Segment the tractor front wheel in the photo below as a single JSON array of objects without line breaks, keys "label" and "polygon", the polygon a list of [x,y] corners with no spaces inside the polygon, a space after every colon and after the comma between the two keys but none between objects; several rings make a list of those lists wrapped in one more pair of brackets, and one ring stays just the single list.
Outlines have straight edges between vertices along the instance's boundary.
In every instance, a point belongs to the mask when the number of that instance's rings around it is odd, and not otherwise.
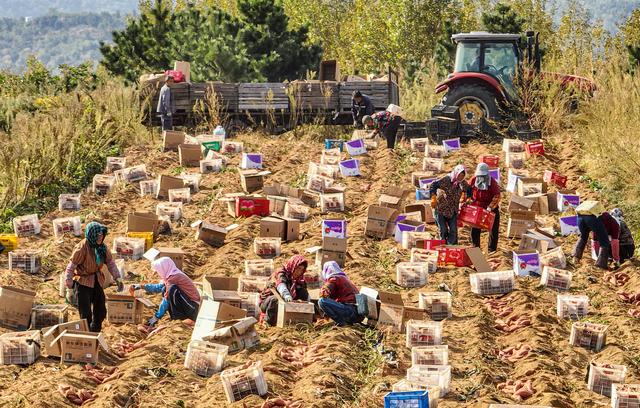
[{"label": "tractor front wheel", "polygon": [[471,125],[475,127],[479,127],[483,118],[495,120],[500,120],[500,114],[495,94],[488,88],[482,85],[476,84],[461,84],[449,89],[443,100],[443,104],[451,106],[458,106],[462,125]]}]

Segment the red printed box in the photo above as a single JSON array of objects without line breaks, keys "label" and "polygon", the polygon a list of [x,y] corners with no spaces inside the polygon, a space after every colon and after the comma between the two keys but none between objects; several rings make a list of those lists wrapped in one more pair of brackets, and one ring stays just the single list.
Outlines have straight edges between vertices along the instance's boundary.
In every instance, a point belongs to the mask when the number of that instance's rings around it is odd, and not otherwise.
[{"label": "red printed box", "polygon": [[484,155],[480,156],[480,163],[484,163],[488,165],[491,168],[498,168],[499,166],[499,156],[495,155]]},{"label": "red printed box", "polygon": [[561,175],[553,171],[547,170],[545,170],[543,177],[543,181],[547,183],[555,184],[557,186],[562,188],[566,188],[567,180],[568,182],[568,177],[566,176]]},{"label": "red printed box", "polygon": [[446,245],[446,241],[445,240],[433,239],[425,239],[421,241],[423,242],[423,244],[422,249],[431,250],[436,250],[437,247]]},{"label": "red printed box", "polygon": [[528,142],[525,144],[525,148],[526,152],[530,155],[539,155],[541,156],[545,154],[544,143],[541,139],[536,141]]},{"label": "red printed box", "polygon": [[269,216],[269,200],[266,198],[259,198],[237,197],[235,203],[235,217],[250,217],[254,215],[261,216]]},{"label": "red printed box", "polygon": [[481,207],[476,206],[472,205],[466,205],[461,208],[458,218],[459,221],[474,228],[484,229],[487,230],[491,230],[495,219],[495,214],[492,212]]},{"label": "red printed box", "polygon": [[472,264],[470,259],[467,254],[466,250],[470,248],[469,246],[463,246],[454,245],[450,246],[440,246],[436,248],[438,255],[438,266],[441,267],[451,266],[458,267],[470,267]]}]

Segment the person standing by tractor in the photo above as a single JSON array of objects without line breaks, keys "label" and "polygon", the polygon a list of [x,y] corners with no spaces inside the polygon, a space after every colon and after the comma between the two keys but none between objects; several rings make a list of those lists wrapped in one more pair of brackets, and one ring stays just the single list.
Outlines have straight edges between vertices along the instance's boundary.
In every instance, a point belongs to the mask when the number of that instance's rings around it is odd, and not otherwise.
[{"label": "person standing by tractor", "polygon": [[[488,252],[496,252],[498,242],[499,234],[500,214],[499,209],[500,195],[500,188],[497,182],[491,176],[489,172],[489,166],[485,163],[479,163],[476,168],[475,175],[469,182],[469,187],[467,191],[467,197],[471,199],[471,204],[487,209],[495,214],[495,219],[489,236],[488,245]],[[481,229],[477,228],[471,228],[471,235],[472,243],[474,247],[480,247]]]},{"label": "person standing by tractor", "polygon": [[359,90],[354,90],[352,97],[352,108],[353,126],[357,128],[362,128],[362,118],[367,115],[373,115],[374,111],[374,107],[369,96],[361,93]]},{"label": "person standing by tractor", "polygon": [[174,77],[171,75],[167,75],[165,82],[160,91],[157,108],[157,112],[161,118],[162,130],[173,130],[173,120],[172,113],[173,115],[172,101],[171,88],[174,83]]},{"label": "person standing by tractor", "polygon": [[458,241],[458,232],[457,219],[460,202],[469,187],[465,180],[466,174],[465,167],[461,164],[455,166],[451,173],[433,182],[430,187],[431,207],[434,211],[436,222],[439,229],[439,237],[449,245],[457,245]]},{"label": "person standing by tractor", "polygon": [[396,137],[398,128],[402,120],[402,117],[387,110],[379,112],[372,115],[367,115],[363,117],[362,122],[366,129],[373,129],[372,138],[379,134],[385,138],[387,142],[387,148],[391,149],[395,149]]}]

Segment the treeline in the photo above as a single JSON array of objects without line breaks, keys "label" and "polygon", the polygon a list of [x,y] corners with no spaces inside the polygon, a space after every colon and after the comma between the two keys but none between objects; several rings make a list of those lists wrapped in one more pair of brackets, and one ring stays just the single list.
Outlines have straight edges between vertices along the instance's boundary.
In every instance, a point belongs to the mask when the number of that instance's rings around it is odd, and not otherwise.
[{"label": "treeline", "polygon": [[98,47],[101,41],[110,41],[114,30],[124,29],[126,23],[124,14],[96,13],[84,13],[82,14],[54,14],[29,19],[21,18],[0,18],[0,69],[16,72],[21,72],[26,69],[27,61],[30,56],[35,56],[50,69],[56,69],[62,64],[75,65],[88,61],[96,63],[102,58]]}]

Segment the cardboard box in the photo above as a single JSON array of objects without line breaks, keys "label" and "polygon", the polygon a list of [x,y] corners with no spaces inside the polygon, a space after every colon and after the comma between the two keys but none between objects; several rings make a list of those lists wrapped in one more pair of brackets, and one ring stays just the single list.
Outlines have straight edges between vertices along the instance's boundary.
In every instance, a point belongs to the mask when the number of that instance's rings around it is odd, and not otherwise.
[{"label": "cardboard box", "polygon": [[30,291],[10,286],[3,286],[0,286],[0,325],[9,328],[20,331],[27,330],[29,326],[32,308],[37,293]]},{"label": "cardboard box", "polygon": [[166,247],[158,247],[151,249],[144,254],[144,258],[145,258],[152,262],[157,258],[168,257],[172,259],[178,269],[183,270],[183,264],[185,253],[182,249],[178,248]]},{"label": "cardboard box", "polygon": [[220,323],[219,327],[203,337],[203,340],[218,344],[229,346],[228,354],[234,354],[243,350],[257,347],[260,343],[259,337],[255,329],[256,319],[252,317],[246,317],[246,318],[231,320]]},{"label": "cardboard box", "polygon": [[190,226],[197,228],[195,238],[204,242],[214,247],[220,247],[224,245],[227,233],[239,226],[237,224],[233,224],[225,228],[205,221],[197,221]]},{"label": "cardboard box", "polygon": [[451,152],[461,150],[461,145],[460,138],[455,138],[451,139],[443,140],[442,142],[444,149],[447,154]]},{"label": "cardboard box", "polygon": [[241,169],[262,169],[263,158],[261,153],[242,153],[242,156],[240,166]]},{"label": "cardboard box", "polygon": [[483,163],[487,164],[490,168],[498,168],[499,164],[499,156],[495,155],[483,155],[479,157],[479,163]]},{"label": "cardboard box", "polygon": [[356,139],[349,141],[345,141],[344,146],[350,156],[354,156],[366,154],[367,150],[363,139]]},{"label": "cardboard box", "polygon": [[128,295],[116,294],[108,294],[106,296],[107,318],[110,324],[116,324],[127,323],[134,324],[138,324],[142,322],[142,313],[144,307],[153,307],[153,304],[148,301],[148,300]]},{"label": "cardboard box", "polygon": [[568,177],[566,176],[561,175],[556,172],[548,170],[545,170],[544,174],[543,175],[543,180],[549,184],[553,184],[561,188],[566,188],[567,180],[568,182]]},{"label": "cardboard box", "polygon": [[212,331],[221,325],[222,322],[231,320],[242,319],[246,317],[246,311],[242,309],[209,299],[203,299],[201,303],[196,322],[192,334],[191,340],[201,340]]},{"label": "cardboard box", "polygon": [[541,229],[537,228],[528,230],[522,235],[519,250],[533,250],[543,253],[560,245],[555,240],[555,236]]},{"label": "cardboard box", "polygon": [[[409,219],[399,219],[396,223],[394,231],[394,240],[399,243],[402,243],[402,236],[404,232],[424,232],[426,225],[422,222]],[[402,215],[399,216],[402,217]]]},{"label": "cardboard box", "polygon": [[353,177],[361,175],[360,168],[360,163],[358,159],[350,159],[339,162],[339,166],[342,176],[347,177]]},{"label": "cardboard box", "polygon": [[178,147],[179,162],[181,166],[186,167],[199,167],[200,161],[202,159],[202,155],[201,146],[197,144],[180,144]]},{"label": "cardboard box", "polygon": [[414,187],[419,188],[420,186],[420,180],[423,179],[435,179],[433,172],[427,171],[421,171],[417,172],[413,172],[412,175],[412,183]]},{"label": "cardboard box", "polygon": [[480,248],[475,247],[465,249],[467,255],[474,267],[478,273],[487,272],[492,272],[493,268],[488,263],[484,254]]},{"label": "cardboard box", "polygon": [[156,198],[163,198],[168,199],[168,190],[173,189],[178,189],[184,187],[184,181],[182,178],[166,175],[160,175],[158,179],[158,192]]},{"label": "cardboard box", "polygon": [[427,202],[417,203],[413,204],[405,205],[404,210],[405,213],[409,213],[417,211],[421,213],[421,220],[425,223],[435,223],[435,220],[432,208],[431,209],[431,204]]},{"label": "cardboard box", "polygon": [[300,200],[306,205],[312,208],[313,208],[317,207],[320,201],[320,197],[319,193],[312,191],[307,190],[303,190],[300,196]]},{"label": "cardboard box", "polygon": [[211,299],[218,302],[235,307],[242,309],[241,298],[237,290],[238,289],[232,290],[215,290],[215,289],[211,291]]},{"label": "cardboard box", "polygon": [[538,252],[534,250],[517,250],[513,252],[513,269],[515,274],[520,277],[533,276],[538,276],[541,274],[540,261]]},{"label": "cardboard box", "polygon": [[390,187],[379,197],[379,206],[391,208],[399,210],[403,207],[404,201],[407,197],[410,191],[399,187]]},{"label": "cardboard box", "polygon": [[204,275],[202,279],[202,288],[203,294],[211,298],[214,290],[223,291],[238,291],[238,277],[220,276],[208,276]]},{"label": "cardboard box", "polygon": [[528,211],[514,211],[511,212],[507,227],[507,236],[510,238],[520,238],[522,234],[526,233],[528,229],[532,229],[536,227],[535,218],[535,213]]},{"label": "cardboard box", "polygon": [[59,341],[58,336],[66,330],[78,332],[89,332],[89,327],[86,319],[82,319],[64,323],[42,329],[42,348],[45,354],[51,357],[61,357],[61,345]]},{"label": "cardboard box", "polygon": [[341,238],[325,237],[322,241],[322,246],[318,246],[306,249],[307,252],[316,254],[315,264],[321,268],[323,264],[330,261],[334,261],[343,267],[346,261],[347,253],[347,238]]},{"label": "cardboard box", "polygon": [[284,241],[294,241],[299,239],[300,220],[296,219],[281,217],[272,215],[272,216],[264,218],[260,220],[260,237],[280,237]]},{"label": "cardboard box", "polygon": [[97,363],[99,351],[100,347],[108,351],[108,347],[103,337],[102,333],[96,333],[80,331],[64,330],[54,341],[60,343],[61,357],[61,362],[66,363]]},{"label": "cardboard box", "polygon": [[534,207],[535,200],[531,198],[519,196],[520,195],[511,194],[508,209],[509,212],[516,211],[532,211]]},{"label": "cardboard box", "polygon": [[557,210],[560,212],[564,212],[570,209],[574,209],[580,205],[580,197],[575,190],[561,190],[557,192]]},{"label": "cardboard box", "polygon": [[244,191],[248,193],[252,193],[261,190],[263,186],[265,176],[271,173],[268,171],[258,171],[254,169],[250,169],[248,170],[242,170],[239,172],[240,176],[241,185]]},{"label": "cardboard box", "polygon": [[347,221],[345,220],[326,219],[322,221],[322,238],[328,237],[333,238],[347,238]]},{"label": "cardboard box", "polygon": [[378,296],[380,303],[377,322],[378,327],[385,327],[390,328],[392,332],[400,333],[403,332],[404,326],[404,309],[405,309],[402,297],[399,293],[395,293],[379,291]]},{"label": "cardboard box", "polygon": [[269,216],[269,200],[263,197],[247,196],[239,196],[227,201],[227,208],[230,215],[234,217],[250,217],[254,215],[259,216]]},{"label": "cardboard box", "polygon": [[366,227],[365,230],[365,236],[368,236],[376,238],[383,239],[390,235],[395,227],[394,222],[397,216],[398,212],[396,209],[380,206],[372,205],[368,207]]},{"label": "cardboard box", "polygon": [[572,234],[579,234],[578,221],[578,216],[576,215],[561,217],[559,219],[561,233],[564,237]]},{"label": "cardboard box", "polygon": [[542,194],[547,192],[547,186],[545,182],[541,179],[537,178],[532,178],[522,177],[518,179],[517,186],[517,195],[522,197],[526,197],[531,195]]},{"label": "cardboard box", "polygon": [[315,309],[313,303],[309,302],[285,302],[281,299],[279,299],[278,307],[277,324],[278,327],[284,327],[288,325],[307,324],[313,324],[314,311]]},{"label": "cardboard box", "polygon": [[185,139],[185,133],[181,131],[163,131],[163,151],[172,150],[177,151],[179,146],[184,143]]}]

